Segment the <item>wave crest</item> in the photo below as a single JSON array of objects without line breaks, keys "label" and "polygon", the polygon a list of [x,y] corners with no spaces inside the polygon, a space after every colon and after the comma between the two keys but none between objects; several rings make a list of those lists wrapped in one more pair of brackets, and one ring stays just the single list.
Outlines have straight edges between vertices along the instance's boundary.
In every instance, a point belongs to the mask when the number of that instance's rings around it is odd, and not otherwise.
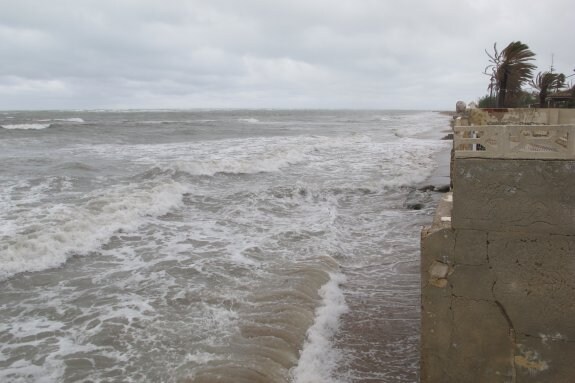
[{"label": "wave crest", "polygon": [[131,231],[143,224],[148,216],[160,216],[182,203],[183,194],[187,191],[181,184],[172,182],[154,186],[147,189],[134,189],[134,186],[126,186],[93,197],[81,206],[57,205],[44,208],[42,212],[32,211],[32,215],[40,218],[35,220],[28,217],[21,217],[23,222],[34,222],[33,224],[23,227],[16,224],[12,226],[14,232],[5,234],[0,243],[0,281],[21,272],[43,270],[60,266],[75,254],[83,255],[96,250],[108,240],[112,235],[120,230]]},{"label": "wave crest", "polygon": [[41,124],[36,123],[32,124],[10,124],[0,125],[2,128],[10,130],[40,130],[48,128],[52,125],[50,124]]},{"label": "wave crest", "polygon": [[261,122],[258,119],[254,118],[241,118],[237,121],[244,123],[255,124]]}]

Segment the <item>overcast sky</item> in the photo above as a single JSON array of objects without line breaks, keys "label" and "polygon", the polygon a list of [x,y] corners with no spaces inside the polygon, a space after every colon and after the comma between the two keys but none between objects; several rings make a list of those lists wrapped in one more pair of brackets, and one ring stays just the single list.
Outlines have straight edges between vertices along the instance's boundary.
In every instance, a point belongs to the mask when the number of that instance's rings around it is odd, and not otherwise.
[{"label": "overcast sky", "polygon": [[484,50],[491,50],[495,41],[501,49],[513,40],[522,40],[537,54],[538,70],[549,70],[553,53],[556,71],[572,74],[575,67],[575,0],[395,0],[16,0],[0,0],[0,109],[195,108],[312,108],[453,109],[457,100],[472,101],[486,93],[488,77],[482,74],[488,60]]}]

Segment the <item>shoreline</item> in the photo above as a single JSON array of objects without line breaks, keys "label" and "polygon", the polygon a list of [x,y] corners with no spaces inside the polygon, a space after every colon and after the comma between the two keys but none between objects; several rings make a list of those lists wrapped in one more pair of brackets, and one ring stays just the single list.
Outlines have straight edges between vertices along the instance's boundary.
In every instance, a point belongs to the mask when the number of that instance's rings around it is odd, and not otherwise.
[{"label": "shoreline", "polygon": [[[451,191],[451,155],[453,144],[441,148],[433,155],[433,159],[436,165],[424,180],[418,182],[408,194],[403,205],[408,209],[415,210],[420,210],[432,206],[436,208],[437,200],[434,196],[435,193],[442,194]],[[433,137],[439,142],[452,141],[451,139],[447,140],[443,138]],[[444,129],[442,133],[446,132]]]},{"label": "shoreline", "polygon": [[434,186],[436,190],[446,185],[450,185],[451,180],[450,177],[451,148],[451,147],[451,146],[447,148],[436,153],[434,157],[437,167],[433,170],[429,176],[418,188],[425,187],[429,185]]}]

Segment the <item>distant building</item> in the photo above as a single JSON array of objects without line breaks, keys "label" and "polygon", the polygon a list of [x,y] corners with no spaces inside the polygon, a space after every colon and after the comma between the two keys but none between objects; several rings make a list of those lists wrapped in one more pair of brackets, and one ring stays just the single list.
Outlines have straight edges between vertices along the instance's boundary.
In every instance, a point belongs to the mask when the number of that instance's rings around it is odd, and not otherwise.
[{"label": "distant building", "polygon": [[562,107],[566,107],[571,108],[575,107],[575,86],[570,89],[562,91],[555,92],[548,95],[546,99],[548,106],[552,108]]}]

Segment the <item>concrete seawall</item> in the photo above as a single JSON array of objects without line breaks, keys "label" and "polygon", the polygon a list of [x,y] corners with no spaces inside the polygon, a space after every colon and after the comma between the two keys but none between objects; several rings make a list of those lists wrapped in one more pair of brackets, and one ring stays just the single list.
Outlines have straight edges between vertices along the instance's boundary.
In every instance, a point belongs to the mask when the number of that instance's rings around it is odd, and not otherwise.
[{"label": "concrete seawall", "polygon": [[426,383],[475,382],[570,382],[575,380],[575,256],[575,159],[567,156],[561,160],[505,159],[501,158],[455,158],[453,165],[453,194],[448,194],[440,201],[433,224],[422,231],[421,266],[422,292],[421,365],[421,381]]}]

